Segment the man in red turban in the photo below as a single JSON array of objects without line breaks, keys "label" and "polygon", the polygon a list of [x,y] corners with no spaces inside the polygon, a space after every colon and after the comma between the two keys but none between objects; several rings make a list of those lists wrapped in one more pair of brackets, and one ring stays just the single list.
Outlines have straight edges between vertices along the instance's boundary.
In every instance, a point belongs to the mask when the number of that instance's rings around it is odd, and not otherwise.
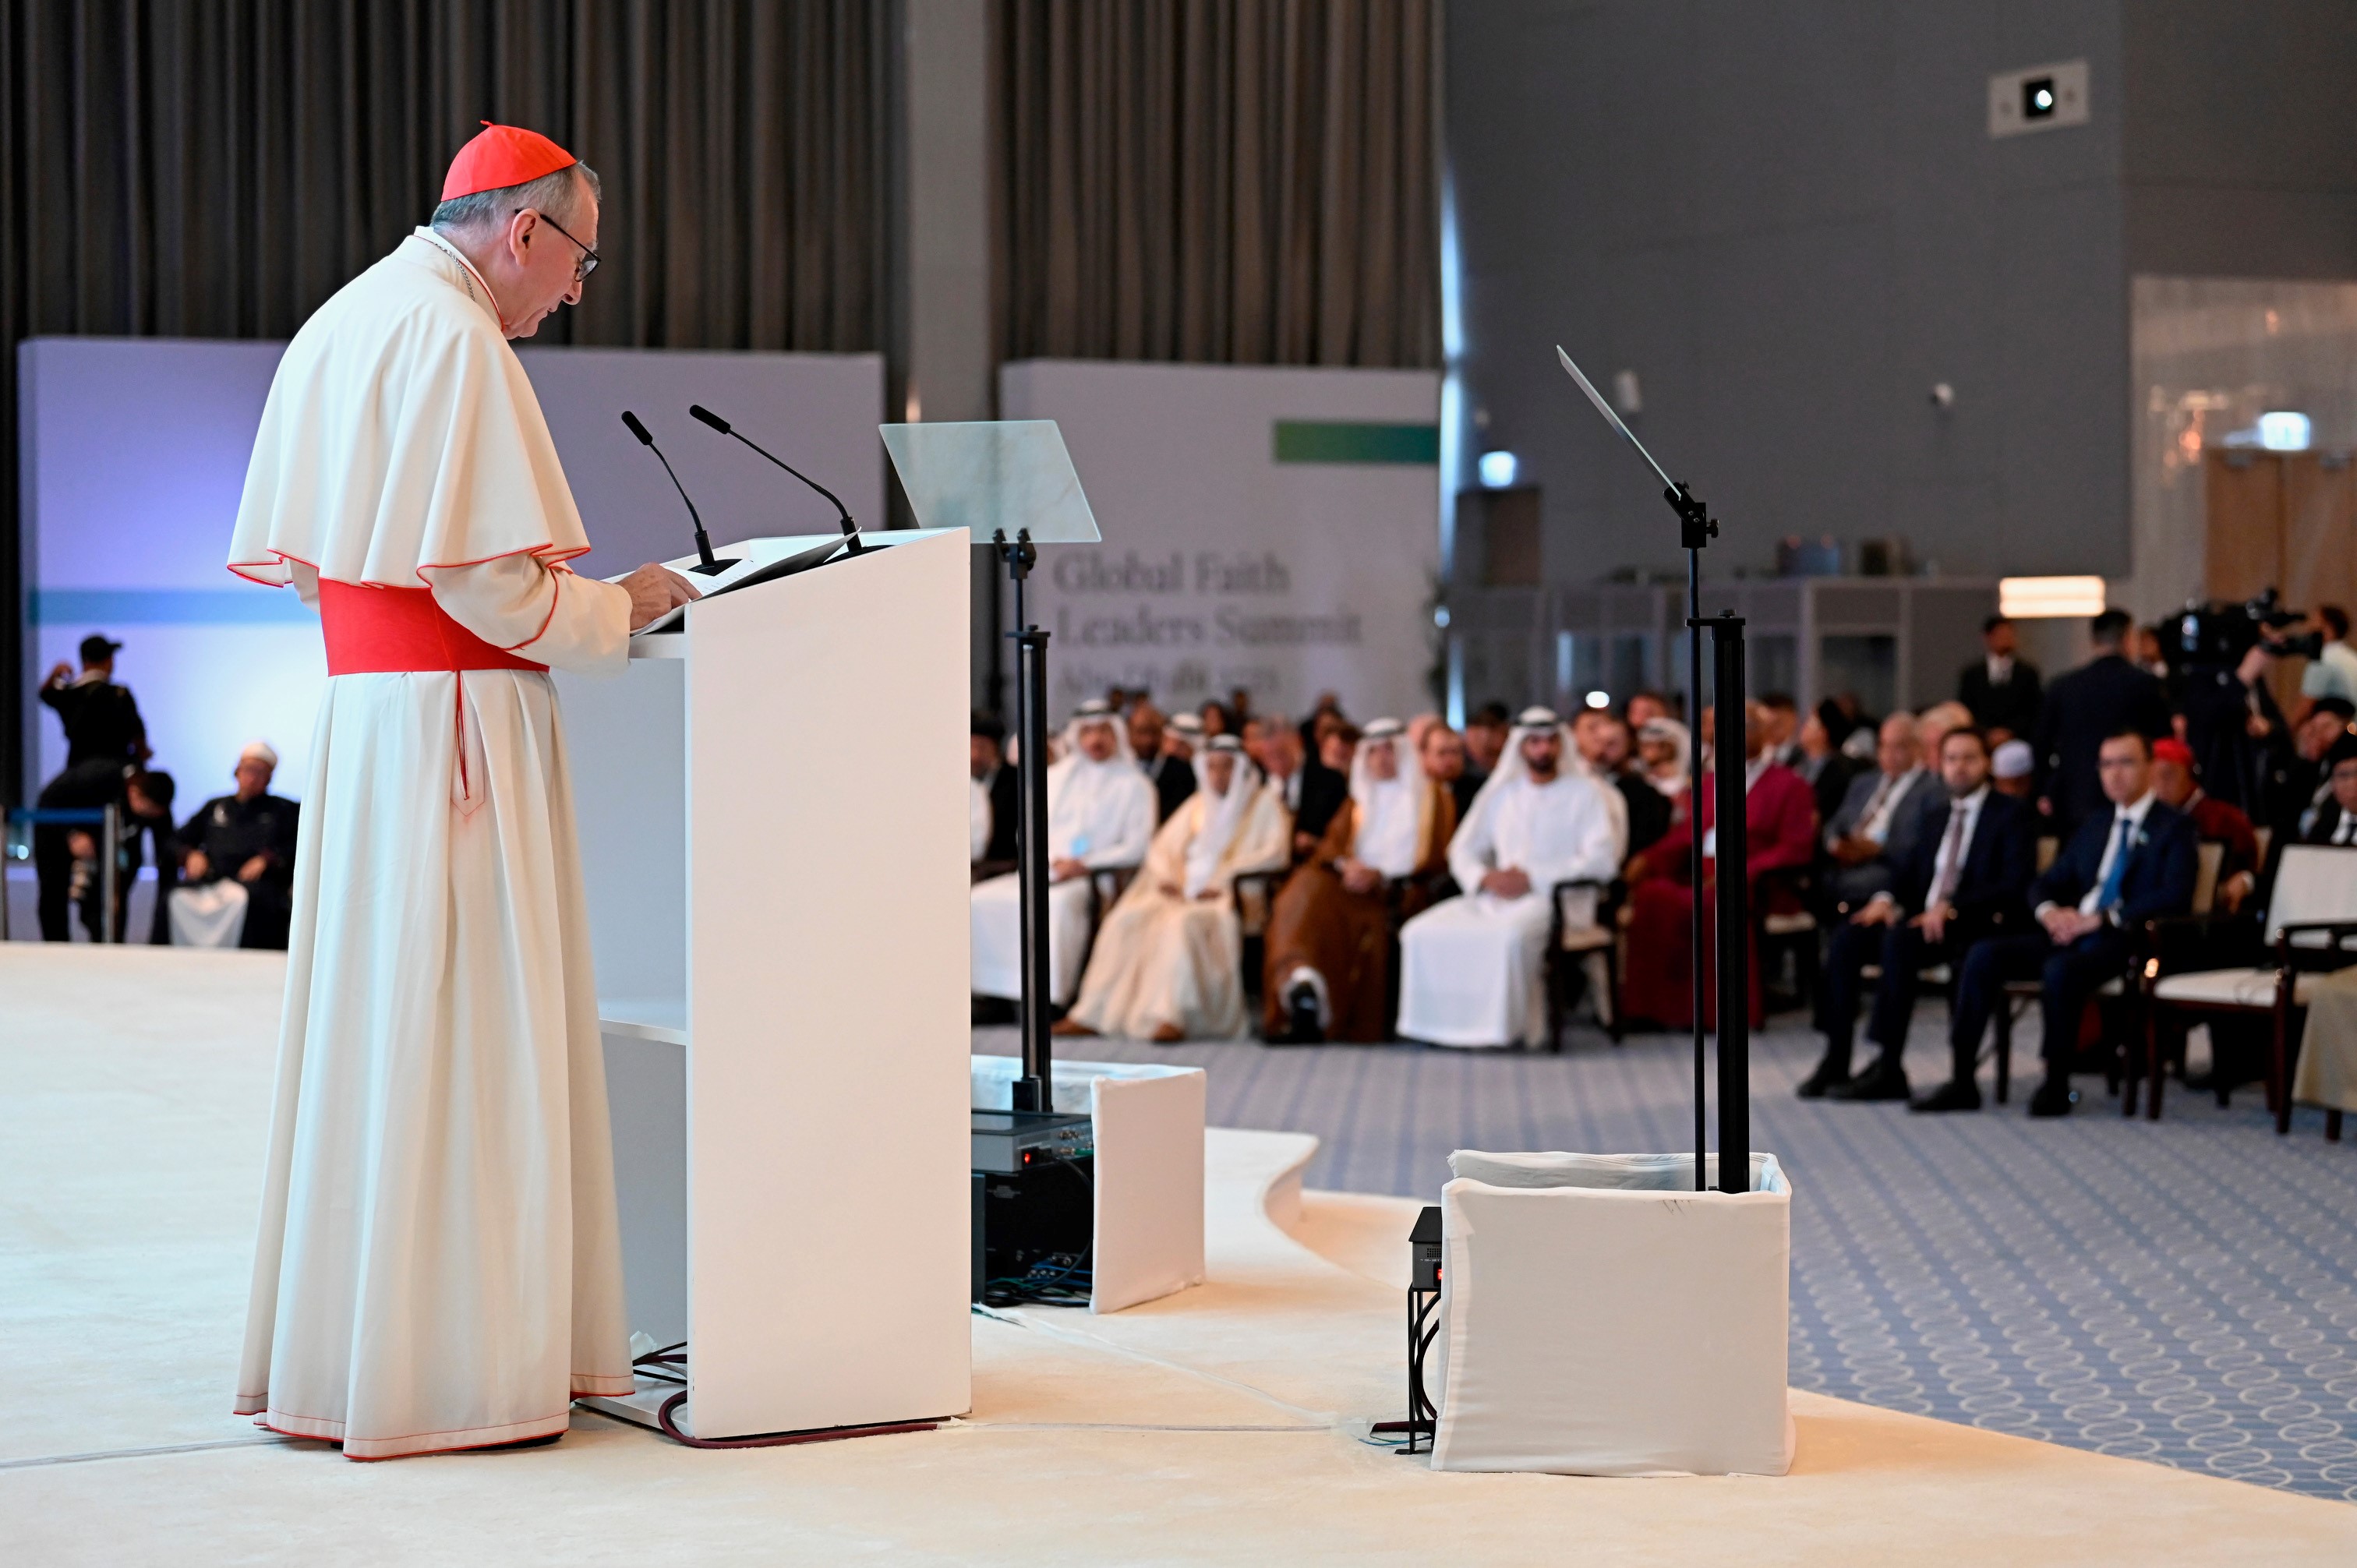
[{"label": "man in red turban", "polygon": [[252,458],[229,560],[234,573],[296,590],[320,611],[328,671],[298,843],[274,1117],[237,1407],[277,1432],[338,1441],[355,1460],[546,1439],[565,1430],[574,1396],[632,1392],[596,993],[562,727],[547,671],[619,671],[630,632],[694,595],[682,579],[651,564],[614,585],[577,578],[565,564],[591,548],[531,384],[509,344],[580,295],[597,261],[597,176],[544,135],[491,125],[458,153],[432,220],[322,306],[291,342],[276,371]]}]

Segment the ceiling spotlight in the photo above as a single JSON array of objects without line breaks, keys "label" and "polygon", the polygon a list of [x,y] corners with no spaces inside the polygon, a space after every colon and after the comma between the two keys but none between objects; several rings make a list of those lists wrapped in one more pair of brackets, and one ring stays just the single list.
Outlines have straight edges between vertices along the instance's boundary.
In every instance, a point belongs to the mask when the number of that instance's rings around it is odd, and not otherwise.
[{"label": "ceiling spotlight", "polygon": [[2055,113],[2058,102],[2054,77],[2039,75],[2022,82],[2022,116],[2025,121],[2035,121],[2051,118]]},{"label": "ceiling spotlight", "polygon": [[1610,704],[1609,693],[1602,690],[1590,690],[1585,696],[1585,704],[1588,709],[1600,710],[1609,708]]},{"label": "ceiling spotlight", "polygon": [[1999,579],[1999,610],[2002,615],[2011,619],[2084,618],[2100,614],[2106,607],[2105,585],[2102,576],[2009,577]]},{"label": "ceiling spotlight", "polygon": [[1516,483],[1519,468],[1518,461],[1514,454],[1506,450],[1492,450],[1482,454],[1478,460],[1478,471],[1481,484],[1486,488],[1495,489],[1512,488]]}]

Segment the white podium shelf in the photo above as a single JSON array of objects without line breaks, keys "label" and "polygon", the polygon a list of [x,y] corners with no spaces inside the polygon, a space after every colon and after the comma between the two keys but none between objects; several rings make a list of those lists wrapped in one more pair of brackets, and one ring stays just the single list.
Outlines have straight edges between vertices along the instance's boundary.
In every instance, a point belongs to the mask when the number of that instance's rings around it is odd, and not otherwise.
[{"label": "white podium shelf", "polygon": [[[681,630],[639,637],[625,673],[609,680],[559,676],[598,976],[631,1327],[664,1344],[689,1342],[688,1399],[679,1424],[699,1437],[732,1436],[942,1418],[970,1407],[967,799],[962,757],[969,698],[970,541],[962,531],[869,535],[862,555],[690,606]],[[643,1422],[671,1389],[646,1384],[640,1398],[591,1402]],[[732,544],[722,553],[766,557],[813,541]]]}]

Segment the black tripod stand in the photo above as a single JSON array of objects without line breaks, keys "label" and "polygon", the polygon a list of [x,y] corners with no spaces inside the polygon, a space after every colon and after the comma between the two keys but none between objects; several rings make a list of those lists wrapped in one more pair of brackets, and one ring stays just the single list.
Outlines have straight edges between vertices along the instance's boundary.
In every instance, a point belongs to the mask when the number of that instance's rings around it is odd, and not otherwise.
[{"label": "black tripod stand", "polygon": [[1640,455],[1663,484],[1665,499],[1680,521],[1680,546],[1687,554],[1687,714],[1697,726],[1690,750],[1689,811],[1692,909],[1695,1188],[1706,1188],[1706,1014],[1709,993],[1704,955],[1711,950],[1712,923],[1705,907],[1705,840],[1700,820],[1706,774],[1698,728],[1703,699],[1703,629],[1711,628],[1715,660],[1716,793],[1713,804],[1717,875],[1715,886],[1720,1192],[1749,1191],[1748,1069],[1749,964],[1745,769],[1726,764],[1744,757],[1745,620],[1730,612],[1706,618],[1700,613],[1700,554],[1720,530],[1704,503],[1662,468],[1560,346],[1558,360],[1606,420]]},{"label": "black tripod stand", "polygon": [[1049,1018],[1049,872],[1047,783],[1046,654],[1049,633],[1028,622],[1025,607],[1025,585],[1038,556],[1028,529],[1019,529],[1011,542],[1001,529],[993,540],[1013,585],[1016,630],[1007,634],[1017,645],[1017,676],[1016,693],[1019,815],[1017,851],[1021,991],[1019,1009],[1022,1071],[1012,1086],[1010,1110],[1044,1112],[1052,1110]]}]

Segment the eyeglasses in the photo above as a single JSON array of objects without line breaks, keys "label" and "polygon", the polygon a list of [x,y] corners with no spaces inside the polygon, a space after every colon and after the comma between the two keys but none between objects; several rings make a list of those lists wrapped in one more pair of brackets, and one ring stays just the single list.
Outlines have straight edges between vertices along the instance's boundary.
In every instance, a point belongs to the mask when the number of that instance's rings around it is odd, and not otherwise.
[{"label": "eyeglasses", "polygon": [[[534,209],[542,221],[575,244],[583,253],[576,261],[576,282],[582,283],[597,269],[601,260],[597,252],[567,232],[545,212]],[[513,214],[520,214],[528,209],[517,208]]]}]

